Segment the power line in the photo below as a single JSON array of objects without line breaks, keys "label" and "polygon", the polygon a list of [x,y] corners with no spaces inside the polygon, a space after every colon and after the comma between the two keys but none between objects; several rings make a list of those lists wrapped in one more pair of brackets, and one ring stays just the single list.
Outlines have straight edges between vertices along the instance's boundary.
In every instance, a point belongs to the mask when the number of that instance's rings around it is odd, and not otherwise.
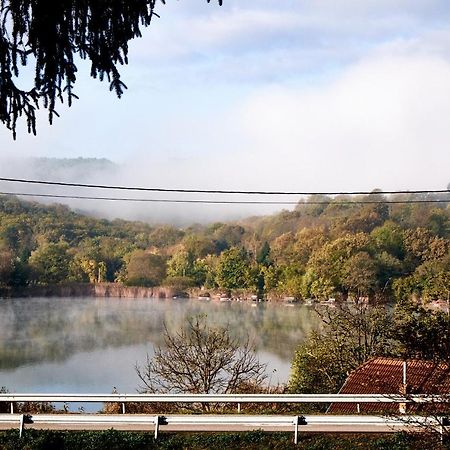
[{"label": "power line", "polygon": [[130,198],[118,197],[106,197],[90,196],[68,195],[28,193],[11,192],[0,192],[0,195],[6,195],[21,196],[51,198],[70,199],[92,200],[111,201],[134,202],[167,203],[207,204],[248,204],[271,205],[344,205],[367,204],[403,204],[450,203],[450,200],[439,199],[419,200],[397,200],[375,201],[363,201],[359,200],[351,201],[341,201],[337,200],[327,201],[308,201],[304,202],[292,201],[257,201],[221,200],[169,199]]},{"label": "power line", "polygon": [[178,193],[222,194],[266,195],[296,195],[300,196],[315,195],[328,195],[332,196],[339,195],[366,195],[389,194],[429,194],[450,193],[450,189],[432,190],[409,190],[387,191],[366,191],[314,192],[274,191],[219,190],[217,189],[187,189],[165,188],[156,187],[156,188],[128,186],[103,185],[63,182],[25,179],[0,177],[0,181],[20,183],[49,185],[58,186],[90,188],[118,190],[140,191],[153,192]]}]

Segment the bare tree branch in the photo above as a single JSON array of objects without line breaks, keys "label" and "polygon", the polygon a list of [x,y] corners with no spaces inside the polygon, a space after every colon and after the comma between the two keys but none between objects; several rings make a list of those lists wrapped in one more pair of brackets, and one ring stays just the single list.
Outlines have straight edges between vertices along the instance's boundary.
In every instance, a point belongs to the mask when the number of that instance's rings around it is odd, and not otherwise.
[{"label": "bare tree branch", "polygon": [[[251,385],[257,390],[267,378],[265,373],[266,365],[259,362],[249,338],[241,345],[236,338],[231,337],[229,327],[213,327],[208,325],[204,316],[198,316],[188,321],[187,329],[171,334],[165,326],[164,333],[164,347],[157,347],[152,360],[147,354],[147,360],[143,366],[136,365],[136,371],[141,383],[139,387],[140,392],[183,393],[235,393],[241,390],[248,390]],[[204,409],[209,408],[203,404]]]}]

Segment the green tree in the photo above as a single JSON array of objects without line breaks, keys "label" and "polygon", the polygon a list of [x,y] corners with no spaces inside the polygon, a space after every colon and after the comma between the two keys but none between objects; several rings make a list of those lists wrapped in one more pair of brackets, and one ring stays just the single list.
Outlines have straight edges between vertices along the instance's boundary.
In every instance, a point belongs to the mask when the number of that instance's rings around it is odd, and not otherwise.
[{"label": "green tree", "polygon": [[35,248],[36,245],[33,233],[30,217],[22,213],[17,215],[9,214],[5,217],[1,217],[0,226],[0,238],[5,248],[9,248],[13,253],[17,257],[22,261],[26,261],[30,255],[31,251]]},{"label": "green tree", "polygon": [[279,285],[280,279],[280,269],[273,265],[267,266],[269,267],[264,266],[261,268],[264,278],[264,290],[267,292],[277,289]]},{"label": "green tree", "polygon": [[152,231],[149,236],[149,240],[152,245],[159,248],[167,247],[176,244],[184,235],[183,231],[172,226],[165,225],[157,228]]},{"label": "green tree", "polygon": [[204,285],[206,279],[207,269],[202,259],[195,259],[193,254],[183,249],[176,251],[169,260],[167,266],[167,277],[166,282],[172,283],[176,280],[179,285],[183,278],[184,280],[183,284],[187,287],[198,286]]},{"label": "green tree", "polygon": [[329,393],[335,393],[339,391],[350,371],[354,369],[351,359],[348,354],[348,350],[347,346],[335,341],[329,336],[324,336],[317,332],[312,332],[305,343],[296,350],[291,367],[291,373],[288,386],[290,392],[294,393],[305,394],[318,393],[316,394]]},{"label": "green tree", "polygon": [[439,208],[435,208],[430,211],[430,214],[428,220],[427,228],[434,234],[440,237],[447,238],[450,236],[450,225],[449,212]]},{"label": "green tree", "polygon": [[271,251],[269,243],[266,240],[257,254],[256,258],[256,262],[260,265],[266,267],[270,266],[273,262],[270,255]]},{"label": "green tree", "polygon": [[[303,286],[304,280],[302,267],[292,262],[288,265],[283,265],[278,267],[274,266],[269,267],[274,271],[276,276],[275,280],[280,294],[290,295],[299,298],[304,297]],[[269,273],[269,281],[270,279],[270,271]]]},{"label": "green tree", "polygon": [[227,289],[245,288],[250,286],[252,282],[248,256],[245,250],[235,247],[225,251],[220,255],[217,268],[216,277],[217,283],[219,287]]},{"label": "green tree", "polygon": [[129,256],[126,268],[126,284],[130,285],[145,286],[159,286],[166,275],[166,262],[164,258],[158,255],[148,253],[142,250],[134,250]]},{"label": "green tree", "polygon": [[328,236],[325,227],[315,227],[313,228],[302,228],[296,233],[294,243],[294,250],[293,259],[304,266],[306,265],[313,252],[321,248],[328,240]]},{"label": "green tree", "polygon": [[124,256],[129,253],[135,248],[133,244],[123,239],[109,236],[83,239],[75,250],[75,255],[74,260],[71,266],[71,278],[77,281],[88,281],[92,283],[108,281],[109,282],[115,281],[124,266]]},{"label": "green tree", "polygon": [[[366,204],[360,205],[354,210],[353,214],[345,215],[334,221],[334,231],[337,235],[348,233],[355,234],[360,232],[369,233],[376,227],[382,225],[384,221],[388,218],[388,205],[385,203],[380,203],[378,204]],[[385,200],[383,196],[375,195],[368,198],[367,196],[357,200],[381,201]]]},{"label": "green tree", "polygon": [[376,263],[372,257],[366,252],[358,252],[347,259],[343,266],[342,284],[345,289],[354,294],[358,298],[362,296],[368,296],[373,293],[377,284],[377,268]]},{"label": "green tree", "polygon": [[430,360],[450,362],[450,322],[448,314],[442,311],[432,311],[410,301],[406,301],[396,305],[393,316],[393,330],[395,350],[397,354],[405,358],[417,358]]},{"label": "green tree", "polygon": [[355,255],[361,252],[366,252],[370,247],[370,237],[364,233],[353,234],[349,234],[327,243],[311,255],[306,268],[305,290],[305,294],[311,295],[318,298],[322,298],[337,292],[344,293],[348,291],[347,285],[350,280],[351,275],[349,271],[350,267],[346,267],[346,265],[360,265],[360,270],[362,270],[362,259],[367,259],[367,256],[360,256],[354,260],[350,259]]},{"label": "green tree", "polygon": [[209,289],[213,289],[218,287],[217,280],[217,269],[219,261],[219,257],[214,255],[209,255],[202,259],[197,260],[196,264],[198,272],[203,274],[204,279],[203,282],[204,286]]},{"label": "green tree", "polygon": [[32,253],[29,259],[32,280],[36,283],[41,284],[54,284],[61,283],[67,280],[69,276],[69,269],[72,258],[69,252],[69,245],[65,242],[59,242],[57,243],[43,243],[34,251]]},{"label": "green tree", "polygon": [[180,249],[175,253],[172,256],[169,260],[167,266],[167,275],[170,277],[186,277],[193,278],[194,272],[194,258],[192,254],[184,249]]},{"label": "green tree", "polygon": [[216,246],[212,239],[204,236],[191,234],[184,237],[182,241],[182,245],[187,252],[192,255],[194,259],[203,258],[210,254],[216,254]]},{"label": "green tree", "polygon": [[399,259],[403,259],[405,254],[404,237],[404,232],[400,227],[391,221],[387,221],[381,226],[374,229],[371,233],[371,237],[375,247],[378,252],[385,251],[389,254]]},{"label": "green tree", "polygon": [[313,332],[305,342],[300,345],[294,356],[289,384],[290,392],[303,393],[337,393],[350,372],[371,357],[385,354],[389,352],[392,334],[391,325],[391,318],[384,307],[370,307],[364,303],[350,306],[342,305],[334,310],[328,309],[318,310],[323,322],[323,328],[321,332]]},{"label": "green tree", "polygon": [[290,264],[293,260],[297,259],[297,255],[294,248],[295,240],[294,234],[291,232],[287,232],[289,233],[284,233],[274,239],[271,244],[271,250],[272,256],[276,264],[285,266]]},{"label": "green tree", "polygon": [[450,246],[449,241],[443,238],[438,237],[432,234],[430,231],[423,228],[417,228],[405,231],[405,247],[412,264],[417,265],[427,260],[434,260],[442,258],[448,253]]},{"label": "green tree", "polygon": [[375,255],[377,268],[377,274],[378,286],[381,290],[380,294],[386,295],[391,293],[392,280],[402,275],[404,269],[403,266],[403,262],[398,259],[394,256],[385,251],[383,251]]},{"label": "green tree", "polygon": [[5,248],[0,248],[0,286],[6,286],[11,284],[11,276],[14,268],[13,263],[13,257],[12,253],[9,249]]},{"label": "green tree", "polygon": [[399,301],[405,300],[409,300],[414,297],[420,298],[426,302],[433,300],[449,300],[450,296],[450,255],[446,257],[438,260],[428,260],[419,265],[412,274],[406,277],[395,280],[393,284],[396,296]]},{"label": "green tree", "polygon": [[245,229],[240,225],[220,224],[215,224],[213,235],[216,243],[216,248],[220,251],[226,250],[236,246],[240,246],[245,233]]}]

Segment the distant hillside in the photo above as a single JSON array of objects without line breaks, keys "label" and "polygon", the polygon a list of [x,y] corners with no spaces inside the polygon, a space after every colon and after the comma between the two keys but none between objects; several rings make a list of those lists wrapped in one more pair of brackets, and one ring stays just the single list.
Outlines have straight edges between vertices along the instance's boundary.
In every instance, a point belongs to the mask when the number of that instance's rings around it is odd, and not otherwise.
[{"label": "distant hillside", "polygon": [[[103,185],[138,186],[147,187],[173,187],[180,183],[167,173],[160,173],[150,161],[143,162],[132,160],[117,163],[105,158],[83,158],[5,157],[0,154],[0,177],[34,180]],[[33,200],[45,204],[50,204],[56,201],[67,205],[74,210],[100,218],[111,219],[138,220],[154,224],[161,223],[168,223],[179,226],[187,226],[193,222],[208,223],[218,220],[222,221],[240,218],[259,212],[257,208],[253,210],[247,205],[229,205],[225,208],[221,205],[154,203],[98,201],[78,199],[41,197],[35,196]],[[62,186],[18,183],[0,181],[0,192],[15,194],[26,193],[33,193],[41,195],[97,196],[120,197],[118,191],[110,190],[71,188]],[[126,197],[144,197],[153,199],[168,198],[166,194],[130,192]],[[263,207],[262,211],[268,211],[267,207]]]},{"label": "distant hillside", "polygon": [[[68,282],[114,282],[143,286],[166,286],[182,290],[203,287],[212,291],[233,292],[240,297],[244,291],[272,298],[292,297],[324,299],[335,297],[342,299],[364,297],[400,300],[413,297],[427,301],[448,299],[450,283],[450,203],[447,195],[435,196],[416,195],[394,196],[395,201],[416,203],[387,203],[393,199],[379,194],[351,199],[311,198],[308,203],[299,203],[295,210],[235,223],[215,223],[208,226],[196,225],[182,229],[171,226],[153,226],[140,222],[98,219],[75,213],[65,206],[44,206],[38,203],[26,202],[10,196],[0,196],[0,290],[20,286],[51,285]],[[427,199],[445,200],[439,203],[418,203]]]},{"label": "distant hillside", "polygon": [[39,157],[35,158],[30,158],[31,163],[35,177],[42,180],[63,181],[80,181],[90,179],[91,181],[95,174],[103,175],[108,174],[113,174],[118,171],[118,166],[111,161],[105,158],[54,158]]}]

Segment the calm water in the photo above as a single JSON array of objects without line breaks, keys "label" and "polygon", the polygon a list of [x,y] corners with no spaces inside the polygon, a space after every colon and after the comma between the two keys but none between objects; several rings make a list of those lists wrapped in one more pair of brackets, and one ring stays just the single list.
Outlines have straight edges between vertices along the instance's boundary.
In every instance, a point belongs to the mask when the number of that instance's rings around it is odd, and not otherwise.
[{"label": "calm water", "polygon": [[208,322],[222,325],[229,324],[232,331],[239,339],[251,338],[255,344],[260,360],[268,364],[267,371],[272,383],[285,382],[289,376],[290,364],[295,348],[318,323],[315,313],[306,306],[208,302],[193,300],[66,298],[0,299],[0,386],[5,386],[12,392],[47,393],[110,393],[114,385],[122,393],[134,393],[139,385],[134,366],[146,360],[146,354],[152,355],[154,346],[163,345],[162,332],[164,323],[172,332],[184,326],[188,317],[206,313]]}]

